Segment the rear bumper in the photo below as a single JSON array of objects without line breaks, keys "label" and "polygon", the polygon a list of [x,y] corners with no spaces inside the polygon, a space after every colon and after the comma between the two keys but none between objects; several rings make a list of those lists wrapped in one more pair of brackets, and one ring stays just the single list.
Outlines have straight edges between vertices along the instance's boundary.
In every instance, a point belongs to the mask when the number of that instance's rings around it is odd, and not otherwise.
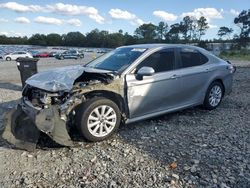
[{"label": "rear bumper", "polygon": [[[233,73],[231,74],[230,74],[223,79],[223,82],[225,91],[225,95],[229,95],[232,91],[233,83]],[[237,70],[235,68],[234,72]]]}]

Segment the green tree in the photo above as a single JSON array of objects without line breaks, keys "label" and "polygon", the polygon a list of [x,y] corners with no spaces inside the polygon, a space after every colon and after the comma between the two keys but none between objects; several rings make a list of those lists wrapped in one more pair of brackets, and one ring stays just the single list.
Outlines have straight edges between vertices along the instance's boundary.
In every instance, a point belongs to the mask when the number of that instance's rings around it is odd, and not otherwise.
[{"label": "green tree", "polygon": [[106,47],[114,48],[117,47],[124,45],[125,41],[125,40],[124,36],[120,33],[112,33],[107,36],[107,40],[106,43],[107,43]]},{"label": "green tree", "polygon": [[161,42],[164,38],[164,37],[168,31],[168,24],[163,22],[159,22],[158,26],[156,28],[158,38]]},{"label": "green tree", "polygon": [[198,40],[200,41],[202,36],[205,35],[206,30],[209,28],[208,23],[205,17],[201,16],[203,17],[199,17],[201,18],[197,20],[197,28]]},{"label": "green tree", "polygon": [[90,32],[86,34],[86,41],[85,46],[92,47],[100,47],[101,43],[101,38],[100,31],[97,29],[95,29]]},{"label": "green tree", "polygon": [[137,39],[133,36],[129,34],[128,33],[127,31],[124,35],[124,43],[125,41],[124,45],[129,45],[136,44],[137,43]]},{"label": "green tree", "polygon": [[46,39],[46,35],[42,34],[37,34],[39,33],[32,35],[28,40],[29,44],[33,45],[37,45],[46,46],[47,44]]},{"label": "green tree", "polygon": [[244,10],[234,19],[234,23],[240,28],[240,33],[238,37],[236,38],[238,38],[238,42],[240,45],[241,46],[246,46],[247,42],[249,42],[250,41],[249,37],[250,31],[250,9],[248,10]]},{"label": "green tree", "polygon": [[222,38],[226,36],[227,36],[229,40],[231,35],[233,31],[233,30],[234,29],[230,28],[223,26],[224,27],[220,27],[217,34],[220,38]]},{"label": "green tree", "polygon": [[139,40],[140,38],[142,42],[151,42],[155,40],[153,39],[155,39],[157,35],[156,28],[157,28],[154,24],[150,23],[148,24],[143,24],[136,29],[135,31],[135,35]]},{"label": "green tree", "polygon": [[189,16],[184,17],[183,19],[180,23],[180,33],[182,34],[185,41],[186,42],[192,38],[194,36],[192,36],[194,32],[195,19]]},{"label": "green tree", "polygon": [[79,46],[84,46],[85,41],[85,37],[82,33],[78,32],[71,32],[67,33],[65,36],[64,34],[62,41],[63,39],[63,44],[67,46],[76,46],[81,47]]},{"label": "green tree", "polygon": [[46,42],[48,46],[58,46],[62,45],[62,38],[59,34],[53,33],[49,34],[48,34],[46,38]]},{"label": "green tree", "polygon": [[167,42],[176,43],[180,41],[180,36],[181,30],[180,25],[181,24],[177,23],[172,25],[171,24],[169,32],[167,33],[165,37]]}]

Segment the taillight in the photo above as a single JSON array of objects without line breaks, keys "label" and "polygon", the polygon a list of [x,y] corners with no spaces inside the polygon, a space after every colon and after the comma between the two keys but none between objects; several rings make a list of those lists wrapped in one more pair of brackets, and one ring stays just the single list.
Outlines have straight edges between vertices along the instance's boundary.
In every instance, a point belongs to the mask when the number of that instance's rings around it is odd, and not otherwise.
[{"label": "taillight", "polygon": [[230,63],[227,67],[228,70],[229,68],[230,72],[230,73],[234,73],[236,71],[236,67],[231,64]]}]

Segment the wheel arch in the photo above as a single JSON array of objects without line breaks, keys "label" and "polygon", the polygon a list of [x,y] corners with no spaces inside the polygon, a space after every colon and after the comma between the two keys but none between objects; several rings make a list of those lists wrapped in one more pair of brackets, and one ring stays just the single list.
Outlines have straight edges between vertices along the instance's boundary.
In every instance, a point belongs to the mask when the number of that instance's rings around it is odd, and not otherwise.
[{"label": "wheel arch", "polygon": [[225,86],[223,80],[224,79],[219,78],[215,78],[217,79],[212,80],[209,85],[208,88],[212,83],[217,82],[218,82],[222,85],[223,93],[223,97],[225,93]]},{"label": "wheel arch", "polygon": [[5,60],[11,59],[9,60],[13,59],[9,56],[7,56],[6,55]]},{"label": "wheel arch", "polygon": [[[85,94],[84,94],[87,100],[94,97],[103,97],[111,100],[116,103],[119,108],[121,111],[122,117],[123,119],[128,117],[129,113],[128,108],[126,105],[124,98],[119,94],[111,91],[103,90],[98,90],[96,91],[92,91]],[[125,118],[124,116],[125,114]]]}]

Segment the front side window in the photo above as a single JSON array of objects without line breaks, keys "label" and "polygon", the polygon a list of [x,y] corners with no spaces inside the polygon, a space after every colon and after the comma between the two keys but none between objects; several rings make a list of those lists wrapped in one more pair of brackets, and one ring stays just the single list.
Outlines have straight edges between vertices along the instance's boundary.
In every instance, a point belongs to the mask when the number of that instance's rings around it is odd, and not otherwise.
[{"label": "front side window", "polygon": [[180,55],[182,64],[182,68],[190,67],[194,66],[198,66],[206,63],[207,61],[208,63],[208,58],[206,56],[199,52],[199,51],[187,48],[183,48],[182,50],[181,48]]},{"label": "front side window", "polygon": [[156,52],[152,54],[144,60],[138,65],[136,69],[137,71],[142,67],[146,66],[148,67],[152,67],[155,71],[155,73],[169,71],[174,69],[175,58],[174,51],[172,48],[171,50],[167,50]]},{"label": "front side window", "polygon": [[84,66],[88,67],[113,71],[121,72],[127,68],[130,65],[140,56],[148,49],[142,48],[135,48],[129,47],[125,47],[123,48],[119,48],[112,51],[103,55]]}]

